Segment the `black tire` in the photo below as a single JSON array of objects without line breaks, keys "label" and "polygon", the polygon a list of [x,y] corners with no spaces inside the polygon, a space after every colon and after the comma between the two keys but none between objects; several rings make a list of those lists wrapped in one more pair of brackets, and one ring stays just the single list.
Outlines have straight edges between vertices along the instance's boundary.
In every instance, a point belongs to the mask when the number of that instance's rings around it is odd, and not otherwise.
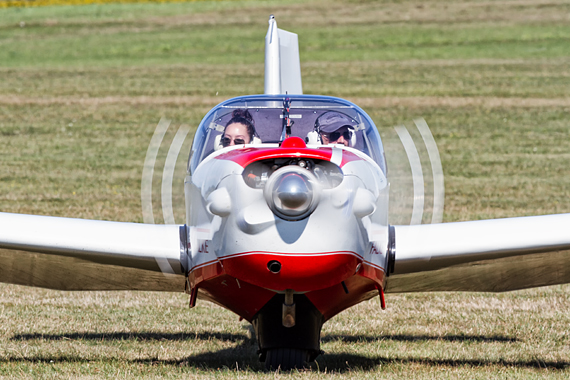
[{"label": "black tire", "polygon": [[290,348],[276,348],[274,349],[268,349],[267,352],[265,362],[265,366],[267,370],[275,370],[279,369],[283,371],[288,371],[294,369],[302,369],[306,367],[309,360],[309,350]]}]

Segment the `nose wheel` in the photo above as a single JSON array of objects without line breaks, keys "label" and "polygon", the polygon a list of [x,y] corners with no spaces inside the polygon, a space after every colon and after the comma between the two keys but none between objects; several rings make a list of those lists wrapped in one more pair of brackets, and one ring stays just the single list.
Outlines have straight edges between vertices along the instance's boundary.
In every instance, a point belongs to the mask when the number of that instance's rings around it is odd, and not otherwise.
[{"label": "nose wheel", "polygon": [[[278,369],[285,371],[304,368],[320,354],[320,332],[324,320],[323,316],[304,294],[295,294],[294,303],[284,294],[276,294],[256,315],[252,320],[259,346],[260,361],[265,362],[265,369],[274,371]],[[289,317],[293,317],[294,323],[289,323]]]},{"label": "nose wheel", "polygon": [[309,350],[290,348],[276,348],[267,350],[265,361],[265,367],[267,370],[274,371],[278,369],[285,371],[296,369],[302,369],[306,367],[310,359],[310,355]]}]

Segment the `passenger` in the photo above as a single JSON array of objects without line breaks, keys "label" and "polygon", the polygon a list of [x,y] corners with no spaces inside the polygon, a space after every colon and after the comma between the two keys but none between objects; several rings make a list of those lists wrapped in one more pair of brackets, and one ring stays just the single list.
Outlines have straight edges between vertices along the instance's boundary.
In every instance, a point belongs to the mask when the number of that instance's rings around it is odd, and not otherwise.
[{"label": "passenger", "polygon": [[316,132],[321,143],[325,145],[332,144],[342,144],[348,147],[353,146],[353,141],[355,126],[356,123],[346,115],[342,113],[334,111],[327,111],[318,117],[315,123],[314,133]]},{"label": "passenger", "polygon": [[232,117],[226,125],[223,133],[220,142],[223,147],[247,144],[254,142],[261,142],[256,136],[253,117],[247,109],[237,109],[232,112]]}]

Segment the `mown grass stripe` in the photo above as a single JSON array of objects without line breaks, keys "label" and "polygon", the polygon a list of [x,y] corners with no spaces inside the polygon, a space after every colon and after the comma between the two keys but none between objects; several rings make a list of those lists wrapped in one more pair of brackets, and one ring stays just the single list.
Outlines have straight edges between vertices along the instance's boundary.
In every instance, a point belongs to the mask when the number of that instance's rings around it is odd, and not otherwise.
[{"label": "mown grass stripe", "polygon": [[0,3],[0,8],[21,7],[59,6],[102,4],[117,3],[170,3],[193,2],[202,2],[207,0],[2,0]]}]

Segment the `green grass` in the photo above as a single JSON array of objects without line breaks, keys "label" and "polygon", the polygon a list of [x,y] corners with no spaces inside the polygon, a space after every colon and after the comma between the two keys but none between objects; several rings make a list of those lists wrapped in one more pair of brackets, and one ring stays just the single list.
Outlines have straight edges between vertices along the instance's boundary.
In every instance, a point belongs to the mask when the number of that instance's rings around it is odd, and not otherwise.
[{"label": "green grass", "polygon": [[[225,27],[226,34],[221,37],[215,25],[153,25],[143,26],[118,24],[90,25],[74,24],[50,27],[33,25],[21,28],[16,26],[4,31],[0,36],[3,40],[0,58],[7,66],[37,66],[41,67],[99,65],[156,65],[170,63],[206,63],[211,64],[230,63],[234,64],[259,62],[259,58],[263,56],[263,42],[264,32],[251,24],[237,25],[231,24]],[[466,27],[454,25],[443,30],[440,25],[387,26],[356,25],[325,27],[323,31],[316,33],[307,28],[299,28],[298,34],[309,36],[300,54],[309,61],[321,60],[324,55],[330,61],[345,61],[349,59],[362,61],[416,59],[469,59],[477,57],[494,58],[558,58],[567,56],[570,44],[570,29],[558,25],[523,26],[505,26],[498,35],[489,30],[489,24]],[[63,51],[59,48],[63,41],[68,47]],[[113,44],[108,44],[109,35],[113,35]]]},{"label": "green grass", "polygon": [[[331,9],[320,3],[305,6],[298,4],[276,7],[263,2],[259,4],[242,2],[213,4],[200,2],[185,4],[104,5],[57,8],[9,9],[0,27],[0,60],[4,66],[14,67],[31,66],[40,67],[69,66],[74,67],[151,65],[197,63],[217,64],[228,63],[234,64],[259,62],[263,54],[264,28],[255,27],[272,12],[278,16],[293,11],[308,12],[318,19],[308,23],[306,17],[284,16],[281,26],[293,28],[304,37],[300,55],[308,61],[359,61],[422,59],[522,58],[566,58],[570,48],[570,30],[565,19],[556,19],[556,12],[569,12],[570,8],[565,2],[546,9],[544,18],[538,17],[528,19],[528,11],[542,12],[540,7],[530,6],[503,10],[513,13],[511,17],[493,21],[485,21],[493,14],[482,7],[472,6],[473,12],[462,12],[461,6],[469,8],[469,2],[452,5],[455,11],[441,10],[428,4],[417,16],[395,12],[392,18],[382,6],[375,5],[369,10],[363,7],[355,7],[352,23],[335,20],[348,10],[348,5],[338,4]],[[402,3],[397,10],[414,9],[419,5],[411,1]],[[386,22],[380,24],[377,19],[370,19],[371,14],[386,18]],[[109,12],[106,7],[114,9],[116,13]],[[392,3],[388,9],[398,5]],[[108,43],[112,35],[113,44]]]},{"label": "green grass", "polygon": [[[570,212],[570,97],[570,26],[567,19],[570,6],[566,1],[539,2],[481,1],[413,1],[288,3],[232,1],[160,4],[113,4],[100,6],[6,9],[0,12],[0,211],[141,222],[140,182],[147,145],[161,116],[174,120],[159,154],[159,165],[178,126],[184,122],[194,128],[212,106],[229,97],[263,91],[263,42],[269,13],[275,13],[280,27],[300,34],[304,92],[345,97],[361,105],[376,122],[385,141],[389,167],[395,178],[405,156],[392,126],[423,116],[431,127],[442,157],[446,189],[444,221],[451,221]],[[260,378],[276,376],[263,373],[255,355],[256,347],[247,324],[225,310],[201,301],[189,311],[185,295],[131,292],[68,293],[6,285],[0,287],[0,376],[11,378],[180,378]],[[388,310],[381,311],[376,298],[330,320],[322,331],[324,354],[310,372],[276,377],[339,378],[567,378],[570,361],[568,334],[569,287],[561,286],[502,294],[416,294],[387,296]],[[175,189],[175,218],[181,222],[184,216],[181,184],[191,139],[187,140],[177,166],[178,185]],[[395,200],[409,189],[399,188],[393,179],[392,195]]]}]

